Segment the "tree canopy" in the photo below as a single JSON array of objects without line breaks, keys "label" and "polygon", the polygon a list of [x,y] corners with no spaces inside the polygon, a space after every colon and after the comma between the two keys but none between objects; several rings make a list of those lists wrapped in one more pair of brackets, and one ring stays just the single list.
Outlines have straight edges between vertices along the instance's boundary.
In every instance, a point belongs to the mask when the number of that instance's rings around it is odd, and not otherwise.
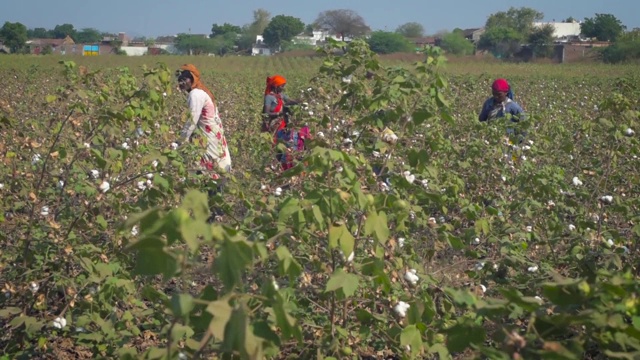
[{"label": "tree canopy", "polygon": [[328,10],[320,13],[314,23],[316,28],[332,30],[335,34],[339,34],[343,40],[347,37],[356,37],[368,34],[371,30],[362,17],[356,11],[345,9],[338,9],[334,10]]},{"label": "tree canopy", "polygon": [[485,25],[485,31],[478,44],[479,48],[492,51],[500,57],[510,57],[516,53],[521,49],[521,44],[528,41],[530,36],[534,30],[534,22],[543,20],[544,14],[534,9],[525,7],[517,8],[512,7],[507,11],[503,11],[495,13],[489,16]]},{"label": "tree canopy", "polygon": [[415,46],[406,38],[399,33],[380,31],[373,31],[367,41],[372,51],[381,54],[386,54],[400,52],[409,52],[413,51]]},{"label": "tree canopy", "polygon": [[600,41],[615,41],[619,36],[623,34],[626,28],[621,22],[621,21],[611,14],[596,14],[595,17],[589,18],[585,18],[584,22],[581,25],[581,33],[587,37],[596,38]]},{"label": "tree canopy", "polygon": [[25,44],[28,39],[27,34],[27,30],[26,26],[21,23],[17,22],[13,23],[6,21],[0,30],[0,37],[3,41],[6,46],[14,53],[19,51],[23,48]]},{"label": "tree canopy", "polygon": [[416,38],[424,36],[425,29],[422,24],[415,22],[409,22],[399,26],[396,30],[396,32],[406,37],[411,38]]},{"label": "tree canopy", "polygon": [[273,18],[265,29],[263,33],[264,40],[267,45],[271,47],[279,47],[283,42],[287,42],[297,35],[303,32],[305,27],[304,23],[299,18],[283,15],[278,15]]},{"label": "tree canopy", "polygon": [[474,44],[465,38],[464,34],[461,30],[457,29],[450,33],[443,34],[441,37],[440,47],[447,52],[452,54],[459,55],[469,55],[473,54],[475,48]]},{"label": "tree canopy", "polygon": [[214,23],[212,26],[211,33],[210,37],[213,38],[219,35],[224,35],[228,33],[241,34],[243,29],[239,26],[234,25],[229,23],[224,23],[223,25],[219,25]]}]

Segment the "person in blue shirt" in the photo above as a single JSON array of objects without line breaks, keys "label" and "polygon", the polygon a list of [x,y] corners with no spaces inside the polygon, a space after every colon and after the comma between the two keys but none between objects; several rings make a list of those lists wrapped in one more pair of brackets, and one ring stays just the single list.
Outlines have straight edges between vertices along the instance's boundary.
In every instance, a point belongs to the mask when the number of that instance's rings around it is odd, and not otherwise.
[{"label": "person in blue shirt", "polygon": [[479,121],[484,122],[506,117],[513,122],[517,122],[524,119],[524,112],[521,106],[513,100],[513,95],[509,83],[504,79],[496,79],[492,85],[492,97],[486,100],[479,115]]}]

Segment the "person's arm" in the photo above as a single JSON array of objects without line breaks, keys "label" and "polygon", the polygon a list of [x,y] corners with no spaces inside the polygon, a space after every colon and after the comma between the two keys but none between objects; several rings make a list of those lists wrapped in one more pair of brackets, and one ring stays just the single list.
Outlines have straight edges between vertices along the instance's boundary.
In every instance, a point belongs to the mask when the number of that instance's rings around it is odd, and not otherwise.
[{"label": "person's arm", "polygon": [[282,94],[282,98],[285,105],[297,105],[301,102],[299,100],[293,99],[292,99],[285,94]]},{"label": "person's arm", "polygon": [[[206,101],[206,93],[202,92],[190,91],[188,99],[188,105],[189,109],[190,117],[185,124],[182,129],[181,134],[181,142],[188,142],[196,128],[204,106]],[[205,95],[203,96],[197,96],[199,95]]]},{"label": "person's arm", "polygon": [[484,103],[480,113],[479,116],[479,121],[482,122],[487,121],[489,113],[491,109],[490,104],[491,98]]},{"label": "person's arm", "polygon": [[521,106],[517,103],[515,102],[511,102],[510,105],[509,112],[511,115],[511,121],[513,122],[517,122],[522,121],[526,119],[526,115],[524,111]]}]

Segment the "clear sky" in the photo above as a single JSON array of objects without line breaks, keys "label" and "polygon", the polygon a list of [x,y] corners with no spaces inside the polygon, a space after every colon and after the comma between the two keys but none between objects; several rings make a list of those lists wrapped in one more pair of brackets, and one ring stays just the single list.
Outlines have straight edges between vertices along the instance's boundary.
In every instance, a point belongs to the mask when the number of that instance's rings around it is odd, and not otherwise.
[{"label": "clear sky", "polygon": [[279,0],[275,1],[243,0],[220,1],[214,0],[110,0],[106,1],[88,0],[0,0],[0,25],[7,21],[24,23],[28,28],[41,27],[52,29],[56,24],[71,23],[78,29],[89,27],[108,32],[125,32],[130,35],[151,37],[181,33],[209,33],[212,24],[228,22],[239,26],[251,22],[253,9],[265,8],[273,15],[285,14],[297,17],[306,23],[311,23],[322,10],[349,8],[358,12],[374,30],[394,30],[398,25],[411,21],[422,23],[428,34],[456,28],[470,28],[483,26],[489,14],[512,7],[528,6],[544,13],[546,21],[561,20],[570,16],[580,20],[598,13],[612,13],[630,29],[640,26],[640,0],[495,0],[489,1],[467,0],[326,0],[319,1],[299,0]]}]

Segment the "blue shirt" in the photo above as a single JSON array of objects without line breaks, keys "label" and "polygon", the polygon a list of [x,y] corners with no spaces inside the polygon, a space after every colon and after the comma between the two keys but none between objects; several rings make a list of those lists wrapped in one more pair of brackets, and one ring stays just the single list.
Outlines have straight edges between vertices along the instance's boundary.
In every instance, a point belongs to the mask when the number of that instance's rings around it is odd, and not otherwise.
[{"label": "blue shirt", "polygon": [[492,97],[486,100],[479,115],[479,121],[483,122],[484,121],[493,120],[499,118],[503,118],[507,116],[507,114],[511,115],[511,122],[517,122],[524,119],[524,112],[518,103],[509,99],[505,100],[505,102],[501,104],[495,102],[495,99]]}]

